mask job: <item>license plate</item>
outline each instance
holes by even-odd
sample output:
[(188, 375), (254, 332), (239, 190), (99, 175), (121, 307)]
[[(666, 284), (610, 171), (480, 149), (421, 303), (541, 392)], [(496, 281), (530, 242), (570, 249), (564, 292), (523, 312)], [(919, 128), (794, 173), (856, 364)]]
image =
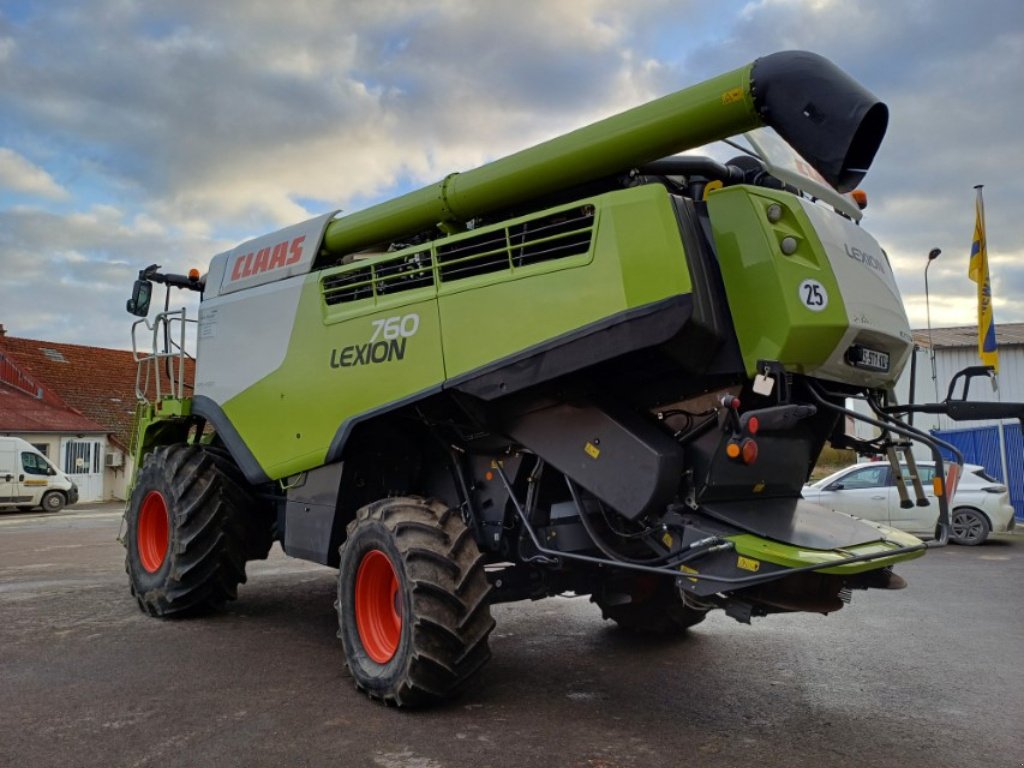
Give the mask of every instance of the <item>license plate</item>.
[(856, 367), (883, 372), (888, 372), (889, 368), (890, 358), (888, 353), (876, 350), (862, 347), (851, 349), (848, 358), (849, 362)]

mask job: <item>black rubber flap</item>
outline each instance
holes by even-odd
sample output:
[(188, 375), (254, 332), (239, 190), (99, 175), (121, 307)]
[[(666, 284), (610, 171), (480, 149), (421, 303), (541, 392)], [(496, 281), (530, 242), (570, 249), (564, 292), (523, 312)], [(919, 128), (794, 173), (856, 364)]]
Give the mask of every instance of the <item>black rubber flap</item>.
[(879, 540), (883, 537), (875, 527), (845, 514), (833, 511), (803, 499), (777, 498), (729, 502), (715, 502), (700, 506), (702, 511), (714, 518), (756, 535), (786, 544), (812, 549), (825, 550), (850, 547)]
[(760, 118), (773, 128), (831, 184), (841, 192), (851, 191), (859, 184), (873, 160), (887, 128), (888, 107), (828, 59), (807, 51), (786, 51), (762, 57), (754, 62), (751, 77), (751, 90)]

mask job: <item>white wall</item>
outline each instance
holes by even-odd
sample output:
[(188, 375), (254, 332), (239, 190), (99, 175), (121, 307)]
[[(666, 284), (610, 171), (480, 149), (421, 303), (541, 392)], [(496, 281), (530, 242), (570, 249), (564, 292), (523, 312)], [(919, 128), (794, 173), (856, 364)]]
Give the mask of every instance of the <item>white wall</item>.
[[(91, 439), (100, 439), (102, 451), (100, 460), (103, 467), (101, 501), (125, 500), (132, 470), (130, 454), (123, 452), (122, 466), (116, 468), (106, 467), (106, 457), (109, 453), (120, 450), (110, 442), (105, 435), (87, 435)], [(17, 432), (19, 433), (3, 433), (21, 438), (33, 445), (44, 445), (48, 447), (44, 454), (58, 468), (63, 469), (60, 448), (62, 438), (73, 437), (67, 434)]]
[[(938, 348), (935, 355), (935, 379), (933, 380), (929, 350), (924, 348), (915, 349), (916, 363), (915, 403), (930, 403), (945, 400), (951, 378), (964, 367), (981, 365), (976, 348), (972, 347)], [(973, 401), (994, 402), (1024, 402), (1024, 346), (1002, 346), (999, 351), (1000, 371), (998, 377), (998, 391), (993, 390), (991, 379), (975, 378), (971, 383), (968, 398)], [(957, 422), (943, 416), (928, 414), (914, 414), (914, 426), (923, 430), (964, 428), (998, 424), (996, 420)], [(896, 396), (901, 404), (909, 401), (911, 365), (909, 361), (896, 387)], [(854, 434), (862, 439), (878, 434), (876, 429), (857, 421)], [(922, 459), (930, 459), (930, 450), (915, 444), (914, 455)], [(871, 415), (868, 408), (858, 401), (854, 401), (854, 410)], [(963, 394), (962, 380), (957, 386), (954, 396), (958, 398)], [(1004, 420), (1004, 424), (1017, 422), (1014, 420)]]
[(60, 462), (59, 453), (60, 435), (47, 433), (22, 433), (3, 433), (7, 435), (19, 437), (32, 444), (37, 445), (46, 445), (48, 450), (42, 451), (50, 461), (59, 466)]

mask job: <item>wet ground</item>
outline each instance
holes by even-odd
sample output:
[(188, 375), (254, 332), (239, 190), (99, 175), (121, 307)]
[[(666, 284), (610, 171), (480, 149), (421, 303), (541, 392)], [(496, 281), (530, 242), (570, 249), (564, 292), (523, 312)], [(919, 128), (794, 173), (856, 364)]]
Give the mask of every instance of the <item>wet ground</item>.
[(185, 621), (157, 621), (140, 613), (128, 591), (118, 533), (120, 512), (111, 506), (65, 511), (57, 515), (0, 513), (0, 766), (382, 766), (386, 768), (696, 766), (818, 767), (857, 766), (1020, 768), (1024, 755), (1024, 535), (1004, 535), (978, 548), (948, 547), (897, 569), (911, 584), (904, 592), (856, 592), (852, 605), (833, 616), (773, 616), (744, 627), (718, 612), (680, 641), (638, 642), (611, 628), (584, 597), (496, 607), (491, 661), (470, 691), (444, 708), (410, 713), (382, 708), (356, 692), (345, 672), (336, 632), (334, 571), (287, 558), (276, 549), (268, 561), (251, 564), (238, 601), (220, 615)]

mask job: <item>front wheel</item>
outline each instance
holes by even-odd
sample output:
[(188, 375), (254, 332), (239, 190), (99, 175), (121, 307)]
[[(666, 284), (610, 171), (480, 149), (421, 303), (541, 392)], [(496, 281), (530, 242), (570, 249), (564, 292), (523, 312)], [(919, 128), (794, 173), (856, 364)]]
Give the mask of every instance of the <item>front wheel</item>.
[(990, 527), (987, 519), (980, 511), (969, 508), (958, 508), (953, 511), (951, 523), (951, 540), (958, 545), (975, 546), (984, 542), (989, 535)]
[(173, 445), (158, 448), (146, 457), (126, 511), (126, 566), (132, 593), (143, 611), (154, 616), (185, 615), (214, 607), (236, 598), (238, 584), (246, 582), (245, 560), (266, 555), (269, 544), (253, 552), (253, 531), (270, 531), (254, 498), (246, 490), (240, 472), (215, 452), (198, 445)]
[(340, 550), (338, 601), (339, 634), (356, 687), (372, 697), (397, 706), (420, 706), (436, 702), (454, 694), (490, 657), (487, 639), (494, 625), (489, 606), (489, 585), (483, 569), (483, 557), (459, 514), (439, 502), (410, 497), (383, 500), (362, 508), (348, 528), (348, 537)]
[(41, 505), (44, 511), (51, 512), (60, 512), (64, 507), (66, 502), (63, 494), (57, 491), (52, 491), (45, 494), (41, 501)]

